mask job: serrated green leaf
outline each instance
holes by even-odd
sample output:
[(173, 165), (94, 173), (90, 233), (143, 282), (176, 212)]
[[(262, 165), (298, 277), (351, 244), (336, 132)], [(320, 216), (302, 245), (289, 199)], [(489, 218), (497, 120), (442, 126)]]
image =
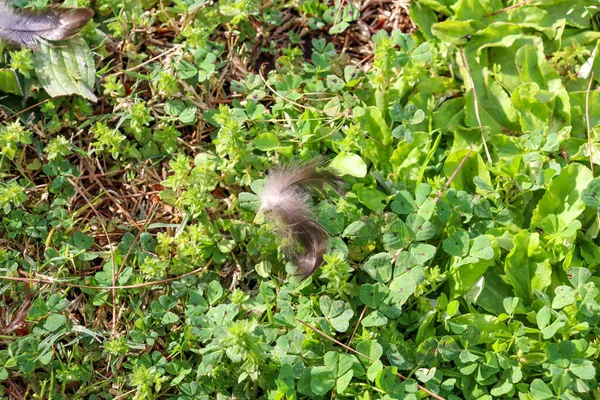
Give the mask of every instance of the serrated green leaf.
[(580, 164), (574, 163), (563, 169), (559, 175), (553, 179), (541, 200), (538, 203), (531, 220), (531, 224), (532, 228), (541, 227), (541, 223), (544, 218), (551, 214), (555, 214), (558, 219), (558, 230), (561, 231), (568, 227), (584, 210), (586, 206), (581, 196), (583, 191), (591, 181), (593, 177), (591, 171), (586, 167)]
[(40, 51), (34, 52), (34, 63), (37, 76), (41, 84), (50, 96), (55, 97), (75, 94), (94, 102), (98, 100), (92, 91), (95, 81), (95, 65), (93, 55), (86, 42), (79, 36), (62, 42), (49, 44), (40, 43)]
[(549, 259), (549, 255), (540, 247), (539, 234), (522, 231), (514, 237), (514, 247), (506, 258), (505, 265), (505, 271), (509, 282), (513, 287), (517, 296), (524, 300), (526, 304), (530, 303), (533, 299), (533, 290), (543, 290), (550, 285), (552, 270)]

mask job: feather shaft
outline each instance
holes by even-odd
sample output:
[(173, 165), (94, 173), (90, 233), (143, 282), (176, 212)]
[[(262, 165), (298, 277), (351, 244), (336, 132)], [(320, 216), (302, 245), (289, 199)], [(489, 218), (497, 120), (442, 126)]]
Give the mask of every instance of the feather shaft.
[(39, 43), (45, 41), (51, 41), (64, 40), (75, 36), (84, 25), (93, 17), (94, 13), (90, 8), (52, 8), (45, 10), (36, 11), (30, 10), (20, 10), (6, 3), (5, 0), (0, 0), (0, 39), (18, 45), (32, 49), (39, 49)]
[(312, 193), (325, 197), (328, 187), (334, 188), (339, 194), (344, 194), (344, 182), (340, 177), (328, 171), (319, 169), (325, 166), (326, 160), (320, 157), (309, 161), (301, 162), (293, 162), (276, 168), (268, 174), (260, 198), (260, 208), (271, 221), (275, 223), (278, 232), (290, 239), (296, 246), (291, 253), (301, 274), (306, 277), (310, 276), (323, 262), (323, 256), (326, 250), (329, 233), (316, 221), (310, 202)]

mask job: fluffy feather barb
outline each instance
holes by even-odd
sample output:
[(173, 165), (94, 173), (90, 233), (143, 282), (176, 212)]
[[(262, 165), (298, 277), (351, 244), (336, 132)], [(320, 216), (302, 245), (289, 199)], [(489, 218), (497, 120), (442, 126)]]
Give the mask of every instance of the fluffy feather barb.
[(291, 163), (274, 169), (268, 175), (260, 198), (261, 204), (260, 208), (268, 218), (273, 220), (281, 233), (290, 238), (298, 245), (293, 254), (300, 273), (306, 277), (310, 276), (322, 263), (328, 237), (327, 231), (315, 220), (310, 202), (311, 193), (325, 195), (327, 186), (334, 187), (341, 195), (344, 191), (344, 184), (341, 178), (327, 171), (318, 169), (325, 165), (324, 157), (305, 162)]
[(4, 0), (0, 0), (0, 39), (19, 45), (33, 49), (39, 49), (39, 41), (50, 40), (48, 41), (64, 40), (76, 35), (83, 26), (93, 17), (94, 13), (90, 8), (53, 8), (41, 11), (19, 10), (7, 4)]

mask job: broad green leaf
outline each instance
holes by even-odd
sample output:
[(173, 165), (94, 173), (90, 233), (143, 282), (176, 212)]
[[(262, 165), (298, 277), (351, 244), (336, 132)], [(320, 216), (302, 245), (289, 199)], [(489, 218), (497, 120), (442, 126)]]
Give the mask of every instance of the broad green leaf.
[(508, 379), (502, 379), (504, 380), (500, 380), (491, 390), (490, 393), (494, 396), (501, 396), (506, 394), (512, 390), (514, 386), (513, 385)]
[(377, 360), (382, 356), (383, 352), (383, 348), (377, 341), (373, 340), (367, 340), (359, 342), (355, 349), (360, 353), (363, 354), (372, 359)]
[(391, 279), (392, 273), (392, 258), (390, 254), (386, 252), (382, 252), (384, 253), (379, 253), (372, 256), (363, 264), (362, 268), (375, 280), (381, 283), (385, 283)]
[(346, 309), (340, 314), (330, 319), (329, 321), (334, 329), (338, 332), (345, 332), (348, 330), (350, 322), (355, 312), (351, 309)]
[(382, 326), (388, 323), (388, 319), (384, 314), (379, 311), (374, 311), (370, 313), (362, 320), (361, 324), (365, 327), (377, 327)]
[(378, 308), (388, 294), (388, 288), (380, 283), (374, 284), (364, 284), (359, 287), (358, 295), (361, 301), (370, 308), (374, 309)]
[(593, 379), (596, 375), (596, 370), (591, 360), (583, 359), (575, 359), (570, 363), (569, 369), (573, 374), (582, 379)]
[(406, 225), (402, 220), (395, 220), (391, 225), (388, 230), (384, 233), (382, 237), (382, 241), (384, 246), (387, 251), (393, 254), (397, 251), (407, 246), (411, 239), (410, 231)]
[(482, 49), (493, 47), (511, 47), (515, 42), (523, 37), (523, 29), (516, 24), (500, 22), (494, 22), (483, 29), (473, 34), (471, 39), (466, 46), (466, 51), (471, 52), (476, 51), (477, 56), (481, 55)]
[[(452, 274), (450, 278), (451, 297), (454, 298), (459, 295), (465, 295), (480, 279), (490, 266), (494, 264), (493, 256), (490, 260), (480, 259), (472, 256), (468, 256), (462, 259), (456, 259), (452, 265)], [(478, 287), (477, 290), (481, 290)]]
[(531, 220), (531, 227), (536, 228), (541, 227), (542, 220), (548, 215), (553, 214), (558, 217), (558, 230), (561, 231), (568, 227), (584, 211), (586, 207), (581, 195), (592, 179), (592, 173), (588, 168), (580, 164), (574, 163), (563, 169), (559, 175), (553, 179), (541, 200), (538, 203)]
[(349, 371), (348, 371), (344, 374), (338, 377), (336, 381), (336, 391), (341, 394), (344, 393), (344, 392), (350, 383), (354, 375), (353, 371), (351, 370)]
[(172, 324), (176, 323), (179, 319), (179, 317), (175, 314), (172, 312), (169, 311), (165, 313), (162, 318), (161, 321), (163, 324)]
[(78, 36), (62, 42), (49, 44), (40, 43), (41, 50), (34, 53), (34, 63), (37, 76), (41, 84), (51, 97), (55, 97), (75, 94), (94, 102), (98, 100), (92, 91), (95, 81), (95, 64), (92, 52), (83, 38)]
[[(586, 63), (582, 66), (578, 75), (580, 77), (586, 79), (588, 78), (590, 72), (594, 72), (594, 77), (597, 82), (600, 78), (600, 49), (599, 51), (600, 45), (600, 40), (596, 42), (596, 45), (590, 57)], [(588, 70), (586, 66), (590, 68)]]
[(73, 238), (74, 245), (79, 249), (82, 250), (88, 249), (92, 246), (94, 242), (94, 238), (93, 237), (83, 233), (79, 231), (78, 231), (74, 233)]
[(431, 29), (434, 35), (438, 37), (442, 41), (454, 44), (465, 43), (468, 35), (472, 35), (486, 26), (481, 22), (476, 20), (464, 20), (460, 21), (454, 20), (447, 20), (433, 25), (432, 24)]
[[(574, 114), (572, 121), (572, 129), (571, 136), (585, 138), (587, 134), (587, 128), (585, 118), (586, 114), (589, 117), (590, 127), (594, 127), (600, 124), (600, 92), (593, 90), (588, 94), (586, 90), (582, 89), (581, 91), (575, 91), (569, 92), (569, 99), (572, 109), (571, 113), (575, 114), (579, 113), (581, 119), (576, 119)], [(586, 113), (586, 102), (588, 105), (589, 112)], [(581, 144), (587, 145), (583, 139)]]
[(552, 309), (561, 309), (565, 307), (574, 303), (575, 301), (575, 293), (574, 289), (568, 286), (561, 285), (555, 289), (555, 296), (552, 302)]
[(436, 235), (437, 230), (435, 225), (421, 216), (417, 214), (410, 214), (406, 221), (408, 227), (414, 234), (414, 238), (418, 241), (425, 241), (432, 238)]
[(503, 8), (502, 2), (498, 0), (489, 0), (485, 1), (473, 0), (458, 0), (449, 7), (455, 12), (454, 18), (458, 20), (482, 20), (485, 16)]
[(187, 107), (180, 113), (178, 118), (180, 122), (187, 124), (191, 124), (195, 123), (197, 115), (198, 110), (197, 107)]
[[(592, 274), (590, 270), (586, 268), (576, 267), (572, 267), (567, 272), (570, 276), (569, 280), (572, 284), (578, 291), (583, 292), (585, 283), (591, 278)], [(596, 260), (598, 258), (591, 260), (590, 264)]]
[[(519, 48), (516, 54), (516, 62), (522, 81), (526, 83), (538, 86), (540, 90), (530, 98), (527, 103), (521, 103), (515, 108), (521, 117), (521, 123), (523, 131), (546, 128), (551, 132), (556, 132), (565, 125), (569, 125), (571, 121), (569, 96), (558, 73), (546, 58), (542, 50), (530, 45)], [(538, 119), (539, 123), (534, 122), (523, 125), (524, 112), (523, 108), (531, 109), (530, 117)], [(544, 117), (543, 108), (548, 109)]]
[(402, 312), (401, 302), (402, 304), (402, 299), (399, 293), (390, 291), (385, 299), (383, 304), (378, 309), (387, 317), (393, 319), (399, 318)]
[(591, 207), (600, 208), (600, 179), (596, 178), (589, 182), (588, 186), (582, 191), (581, 196), (582, 199), (585, 204)]
[(219, 281), (215, 280), (212, 280), (208, 285), (205, 290), (205, 294), (208, 301), (210, 305), (214, 305), (218, 300), (220, 300), (223, 295), (223, 290)]
[(382, 192), (374, 188), (360, 186), (355, 189), (355, 193), (360, 201), (371, 210), (381, 210), (385, 209), (389, 197)]
[(487, 260), (491, 260), (494, 256), (494, 250), (491, 245), (489, 237), (487, 235), (483, 235), (475, 238), (469, 252), (470, 255), (479, 259)]
[(253, 145), (259, 150), (263, 151), (267, 151), (275, 149), (279, 147), (280, 143), (278, 138), (276, 134), (271, 132), (266, 132), (257, 136), (253, 140)]
[(338, 172), (345, 175), (348, 175), (360, 178), (365, 177), (367, 172), (367, 166), (363, 160), (359, 155), (346, 152), (341, 152), (333, 159), (329, 165), (329, 167)]
[[(474, 183), (474, 179), (476, 176), (482, 179), (486, 182), (491, 185), (491, 181), (489, 173), (483, 160), (477, 151), (473, 151), (466, 159), (464, 163), (452, 181), (451, 187), (471, 193), (479, 192), (479, 190)], [(447, 178), (453, 175), (469, 151), (465, 149), (453, 153), (449, 155), (444, 164), (443, 171)]]
[[(432, 187), (426, 183), (420, 183), (415, 190), (415, 199), (416, 203), (419, 207), (419, 213), (421, 210), (425, 205), (425, 201), (432, 200), (428, 198), (432, 191)], [(432, 207), (435, 205), (433, 203), (429, 205)]]
[(396, 382), (396, 378), (397, 368), (392, 366), (382, 369), (375, 380), (376, 386), (380, 389), (386, 392), (391, 391), (394, 386), (395, 386)]
[(380, 111), (375, 107), (370, 107), (364, 108), (356, 107), (354, 110), (354, 116), (360, 124), (361, 128), (371, 139), (365, 142), (365, 144), (361, 149), (361, 155), (363, 159), (369, 160), (378, 166), (388, 164), (391, 157), (391, 145), (393, 138), (390, 127), (386, 123)]
[(533, 290), (536, 289), (542, 291), (550, 285), (552, 270), (548, 254), (539, 243), (539, 234), (522, 231), (514, 237), (514, 246), (506, 258), (505, 263), (505, 270), (509, 283), (513, 286), (516, 295), (522, 299), (528, 305), (533, 299)]
[(550, 39), (553, 39), (556, 35), (561, 33), (560, 27), (561, 25), (560, 20), (556, 21), (552, 21), (546, 11), (541, 7), (532, 7), (525, 5), (522, 7), (518, 7), (508, 10), (505, 15), (508, 21), (517, 24), (522, 27), (532, 28), (544, 33), (544, 35)]
[(277, 386), (280, 391), (287, 395), (292, 395), (295, 389), (295, 385), (294, 374), (292, 366), (288, 363), (282, 364), (280, 369), (279, 374), (277, 381)]
[(150, 252), (154, 251), (155, 248), (158, 243), (158, 242), (153, 236), (153, 235), (147, 232), (143, 232), (140, 236), (140, 244), (143, 250), (150, 251)]
[(417, 264), (423, 265), (429, 260), (434, 257), (436, 251), (436, 247), (425, 243), (416, 243), (411, 246), (410, 251), (412, 257), (416, 260)]
[(330, 391), (334, 387), (335, 383), (335, 374), (333, 370), (326, 366), (319, 366), (317, 367), (313, 367), (310, 373), (310, 387), (313, 392), (318, 395), (323, 395)]
[(441, 338), (438, 343), (438, 352), (442, 355), (443, 359), (447, 361), (451, 361), (455, 360), (457, 356), (461, 353), (461, 349), (459, 345), (453, 337), (448, 335)]
[(311, 375), (313, 367), (309, 367), (303, 369), (299, 379), (297, 387), (299, 393), (309, 396), (316, 396), (311, 387)]
[(461, 257), (466, 255), (469, 249), (469, 236), (467, 232), (462, 230), (456, 232), (450, 237), (444, 240), (442, 247), (449, 254), (456, 257)]
[(422, 4), (418, 2), (411, 2), (409, 9), (409, 14), (412, 20), (423, 34), (427, 40), (432, 40), (434, 36), (431, 30), (432, 25), (438, 22), (437, 15), (433, 11), (433, 10), (426, 5)]
[(557, 332), (560, 329), (565, 325), (565, 322), (557, 319), (551, 324), (547, 326), (541, 330), (542, 338), (545, 339), (549, 339), (553, 337)]
[(576, 350), (574, 343), (568, 340), (565, 340), (559, 343), (549, 343), (546, 348), (545, 351), (547, 355), (550, 362), (561, 368), (567, 368), (570, 364)]
[(15, 95), (22, 96), (23, 92), (15, 70), (9, 69), (0, 69), (0, 92), (10, 93)]
[(496, 266), (488, 267), (488, 268), (482, 278), (483, 279), (482, 283), (483, 287), (476, 299), (476, 304), (482, 307), (492, 313), (497, 315), (503, 312), (502, 302), (504, 298), (514, 296), (513, 288), (505, 282), (503, 268)]
[(567, 24), (581, 29), (585, 29), (589, 20), (589, 16), (586, 12), (589, 6), (596, 6), (597, 2), (594, 0), (574, 0), (570, 1), (562, 0), (560, 1), (546, 1), (540, 4), (540, 8), (548, 14), (549, 18), (548, 17), (549, 24), (554, 25), (558, 20), (566, 19)]
[(383, 365), (381, 361), (379, 360), (374, 361), (369, 367), (367, 371), (367, 376), (370, 381), (374, 381), (383, 369)]
[(537, 325), (539, 329), (544, 329), (548, 324), (550, 320), (551, 316), (551, 310), (549, 307), (545, 306), (538, 311), (536, 315), (536, 319)]
[(537, 130), (541, 130), (548, 126), (551, 117), (555, 102), (553, 96), (550, 92), (540, 89), (537, 83), (526, 83), (516, 88), (512, 95), (512, 103), (520, 118), (521, 128), (523, 132), (531, 132)]
[(319, 306), (321, 311), (326, 318), (334, 317), (340, 314), (344, 311), (345, 307), (345, 302), (342, 300), (332, 300), (329, 296), (325, 295), (319, 298)]
[(532, 382), (530, 386), (530, 390), (532, 395), (535, 400), (544, 400), (556, 397), (546, 383), (540, 379), (536, 378)]
[[(470, 74), (466, 70), (461, 61), (461, 72), (464, 76), (471, 75), (477, 94), (479, 117), (484, 128), (487, 127), (493, 132), (498, 131), (519, 131), (518, 116), (512, 105), (511, 100), (507, 92), (492, 74), (487, 65), (483, 64), (487, 58), (487, 53), (489, 49), (484, 49), (479, 57), (472, 53), (466, 54)], [(466, 80), (468, 90), (465, 96), (465, 120), (467, 127), (479, 128), (479, 123), (475, 109), (475, 98), (470, 80)], [(477, 143), (481, 142), (480, 134)]]
[(424, 273), (422, 267), (415, 267), (394, 279), (389, 285), (389, 289), (396, 292), (400, 295), (401, 305), (405, 303), (408, 299), (414, 292), (418, 284), (422, 282), (424, 278)]
[(240, 203), (240, 207), (245, 210), (256, 213), (259, 209), (260, 205), (260, 200), (258, 196), (252, 193), (245, 192), (241, 192), (238, 196)]
[[(431, 47), (429, 42), (424, 42), (415, 49), (411, 54), (411, 58), (413, 61), (426, 64), (430, 62), (432, 58), (431, 50), (430, 47)], [(412, 123), (419, 123), (417, 122), (409, 122)]]
[(59, 328), (63, 327), (66, 323), (66, 318), (64, 315), (60, 314), (53, 313), (48, 316), (48, 317), (44, 323), (43, 327), (48, 331), (53, 332), (57, 331)]
[(339, 394), (345, 390), (353, 376), (353, 371), (352, 369), (357, 359), (352, 355), (330, 351), (324, 357), (324, 363), (329, 369), (333, 370), (336, 381), (336, 390)]
[(516, 297), (509, 297), (504, 299), (503, 304), (504, 309), (508, 315), (513, 315), (518, 305), (519, 301), (520, 300)]
[(402, 215), (409, 214), (413, 212), (417, 209), (417, 205), (414, 199), (410, 193), (404, 190), (398, 192), (395, 197), (391, 204), (391, 209), (398, 214)]

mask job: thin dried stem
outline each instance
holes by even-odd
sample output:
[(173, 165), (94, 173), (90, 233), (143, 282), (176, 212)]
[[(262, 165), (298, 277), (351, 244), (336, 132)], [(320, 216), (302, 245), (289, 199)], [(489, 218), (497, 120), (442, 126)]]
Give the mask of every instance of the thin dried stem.
[(439, 191), (439, 192), (434, 201), (434, 204), (438, 202), (445, 191), (449, 186), (460, 170), (463, 166), (467, 159), (470, 155), (474, 148), (470, 147), (468, 152), (467, 153), (463, 158), (460, 163), (455, 170), (446, 183), (443, 189)]
[[(297, 317), (296, 320), (302, 324), (315, 332), (325, 338), (333, 342), (349, 351), (358, 355), (372, 362), (377, 361), (360, 352), (328, 335), (322, 331), (299, 319)], [(417, 385), (420, 390), (438, 400), (445, 400), (444, 398), (432, 392), (426, 388), (420, 385)], [(397, 376), (404, 380), (409, 379), (400, 373), (396, 373), (396, 377)]]
[[(85, 201), (97, 217), (100, 224), (108, 241), (108, 245), (111, 257), (111, 265), (112, 285), (116, 287), (116, 270), (114, 250), (109, 236), (105, 225), (101, 216), (85, 194), (76, 184), (72, 179), (67, 177), (68, 181)], [(114, 335), (115, 330), (116, 316), (116, 305), (117, 301), (116, 290), (113, 289), (112, 292), (113, 305), (112, 310), (112, 330)]]
[(48, 284), (57, 284), (63, 286), (86, 289), (105, 290), (122, 290), (137, 289), (152, 286), (161, 285), (175, 281), (200, 272), (200, 278), (206, 270), (212, 264), (212, 260), (206, 265), (192, 271), (175, 277), (149, 282), (139, 284), (116, 286), (97, 286), (74, 284), (56, 280), (53, 278), (44, 279), (28, 278), (5, 276), (0, 276), (0, 280), (4, 280)]
[[(591, 88), (593, 81), (594, 77), (594, 73), (595, 72), (591, 71), (588, 86), (586, 92), (585, 104), (586, 124), (587, 130), (588, 148), (590, 164), (590, 168), (592, 172), (592, 177), (594, 174), (594, 170), (593, 153), (594, 149), (591, 134), (591, 127), (589, 113), (589, 99)], [(600, 228), (600, 210), (597, 213), (597, 219), (598, 225)]]
[(589, 112), (589, 98), (592, 84), (594, 77), (594, 73), (592, 70), (591, 72), (588, 85), (586, 92), (585, 104), (586, 120), (587, 131), (588, 147), (590, 163), (590, 167), (593, 176), (594, 171), (593, 152), (593, 144), (591, 136), (591, 132)]
[(488, 17), (500, 14), (510, 10), (518, 8), (531, 2), (533, 0), (525, 0), (520, 2), (502, 9), (486, 15), (484, 16)]
[(466, 56), (462, 47), (460, 47), (460, 53), (462, 57), (466, 72), (472, 88), (474, 99), (474, 106), (475, 114), (479, 127), (483, 144), (488, 162), (492, 164), (493, 162), (485, 139), (483, 127), (480, 117), (479, 108), (479, 103), (476, 88), (468, 64)]
[[(112, 75), (117, 76), (138, 70), (146, 65), (162, 58), (176, 51), (181, 49), (181, 46), (176, 46), (172, 48), (163, 52), (158, 55), (147, 60), (146, 61), (135, 66), (121, 71), (119, 71), (113, 74)], [(105, 77), (100, 80), (102, 80), (106, 79), (106, 77)]]

